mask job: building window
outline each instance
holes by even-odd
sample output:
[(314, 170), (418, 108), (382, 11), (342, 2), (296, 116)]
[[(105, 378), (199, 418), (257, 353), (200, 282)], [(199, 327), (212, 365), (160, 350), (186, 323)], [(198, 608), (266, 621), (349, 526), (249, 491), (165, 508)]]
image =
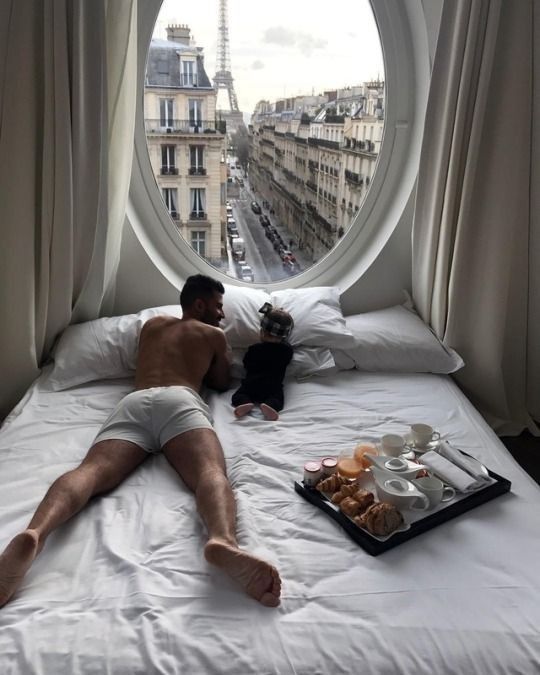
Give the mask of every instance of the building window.
[(182, 85), (186, 87), (190, 87), (197, 86), (197, 82), (196, 63), (193, 61), (182, 61)]
[(204, 188), (190, 188), (191, 219), (201, 219), (205, 218), (205, 201), (206, 201)]
[(189, 124), (191, 128), (198, 129), (202, 124), (202, 101), (199, 99), (189, 99), (188, 105), (189, 107)]
[(192, 247), (200, 256), (205, 257), (206, 253), (206, 231), (191, 231), (191, 243)]
[(190, 145), (190, 175), (204, 175), (206, 172), (204, 166), (204, 146), (200, 145)]
[(175, 155), (175, 145), (162, 145), (161, 148), (161, 175), (174, 175), (178, 173), (176, 168)]
[(171, 217), (176, 221), (179, 217), (177, 206), (178, 201), (177, 192), (177, 188), (163, 188), (162, 191), (164, 202)]
[(174, 125), (173, 107), (174, 101), (171, 97), (166, 99), (160, 99), (160, 123), (161, 127), (166, 128), (172, 128)]

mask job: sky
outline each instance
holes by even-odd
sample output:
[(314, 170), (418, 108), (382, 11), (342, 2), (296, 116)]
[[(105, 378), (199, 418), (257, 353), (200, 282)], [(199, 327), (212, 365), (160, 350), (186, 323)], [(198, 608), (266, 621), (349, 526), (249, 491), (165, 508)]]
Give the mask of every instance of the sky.
[[(259, 100), (264, 99), (271, 101), (300, 94), (318, 94), (326, 90), (355, 85), (374, 78), (384, 79), (384, 69), (379, 37), (369, 0), (272, 0), (271, 4), (253, 0), (228, 0), (228, 14), (231, 69), (240, 109), (245, 113), (251, 113)], [(197, 45), (204, 48), (205, 68), (211, 80), (216, 72), (216, 56), (219, 0), (164, 0), (156, 23), (154, 37), (166, 38), (165, 26), (171, 23), (187, 24)], [(219, 107), (229, 108), (224, 100), (222, 90), (218, 103)]]

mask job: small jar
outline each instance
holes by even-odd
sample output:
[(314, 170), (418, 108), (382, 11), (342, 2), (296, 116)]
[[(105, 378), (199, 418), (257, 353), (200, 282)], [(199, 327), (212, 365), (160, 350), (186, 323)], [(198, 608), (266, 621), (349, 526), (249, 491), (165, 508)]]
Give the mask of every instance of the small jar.
[(320, 462), (312, 461), (308, 461), (304, 466), (304, 477), (303, 482), (306, 487), (315, 487), (319, 480), (321, 476), (321, 466)]
[(335, 473), (336, 473), (337, 469), (337, 459), (333, 457), (324, 457), (321, 461), (321, 469), (323, 478), (330, 476)]

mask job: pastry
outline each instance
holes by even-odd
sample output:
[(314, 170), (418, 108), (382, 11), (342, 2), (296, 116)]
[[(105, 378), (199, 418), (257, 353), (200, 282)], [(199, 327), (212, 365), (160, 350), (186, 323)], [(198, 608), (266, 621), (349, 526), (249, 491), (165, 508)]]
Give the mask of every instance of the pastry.
[(388, 536), (404, 523), (402, 514), (391, 504), (383, 502), (373, 504), (363, 513), (355, 518), (354, 522), (358, 525), (365, 528), (372, 534), (378, 536)]
[(316, 489), (322, 492), (334, 493), (339, 490), (345, 484), (345, 479), (337, 474), (332, 474), (332, 475), (318, 482), (316, 486)]
[(331, 498), (332, 503), (339, 504), (344, 498), (348, 497), (352, 497), (354, 498), (359, 489), (356, 484), (343, 484), (338, 492), (334, 493)]
[(346, 496), (340, 491), (334, 493), (331, 497), (331, 502), (334, 504), (339, 504)]
[(354, 496), (355, 500), (360, 504), (360, 512), (365, 511), (368, 507), (372, 505), (374, 501), (374, 494), (368, 490), (362, 489), (357, 489), (357, 490)]
[(339, 504), (340, 510), (346, 515), (352, 518), (357, 515), (360, 511), (360, 504), (352, 497), (344, 497)]

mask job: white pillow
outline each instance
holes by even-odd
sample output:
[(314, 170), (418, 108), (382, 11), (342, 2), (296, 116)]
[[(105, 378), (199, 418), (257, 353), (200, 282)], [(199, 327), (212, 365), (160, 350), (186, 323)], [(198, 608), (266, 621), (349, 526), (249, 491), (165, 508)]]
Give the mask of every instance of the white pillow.
[(106, 317), (78, 324), (68, 326), (59, 338), (52, 355), (54, 366), (48, 381), (53, 390), (58, 391), (98, 379), (111, 379), (133, 375), (135, 368), (139, 334), (145, 322), (152, 317), (164, 314), (181, 317), (183, 312), (178, 304), (142, 310), (138, 313), (116, 317)]
[(400, 305), (384, 309), (345, 317), (346, 324), (354, 335), (355, 346), (338, 352), (333, 350), (334, 357), (338, 366), (347, 363), (347, 359), (352, 359), (357, 369), (365, 371), (402, 372), (427, 372), (443, 374), (449, 374), (463, 367), (464, 363), (460, 356), (452, 349), (444, 346), (432, 331), (414, 311)]
[(265, 290), (234, 286), (225, 284), (225, 292), (223, 299), (225, 319), (220, 323), (232, 348), (246, 348), (260, 339), (260, 327), (262, 316), (258, 311), (266, 302), (270, 302), (270, 296)]
[[(328, 348), (310, 347), (297, 347), (294, 350), (292, 359), (285, 372), (285, 379), (289, 379), (293, 378), (300, 379), (310, 377), (316, 375), (327, 375), (336, 371), (335, 362), (331, 352)], [(243, 358), (247, 349), (233, 349), (233, 353), (232, 376), (238, 379), (242, 379), (245, 375), (245, 370), (243, 364)]]
[(271, 292), (271, 302), (274, 307), (280, 307), (286, 310), (292, 315), (294, 322), (294, 327), (288, 339), (293, 346), (298, 345), (313, 346), (343, 349), (354, 346), (354, 338), (347, 326), (341, 310), (339, 289), (335, 287), (317, 287), (313, 288), (288, 289)]

